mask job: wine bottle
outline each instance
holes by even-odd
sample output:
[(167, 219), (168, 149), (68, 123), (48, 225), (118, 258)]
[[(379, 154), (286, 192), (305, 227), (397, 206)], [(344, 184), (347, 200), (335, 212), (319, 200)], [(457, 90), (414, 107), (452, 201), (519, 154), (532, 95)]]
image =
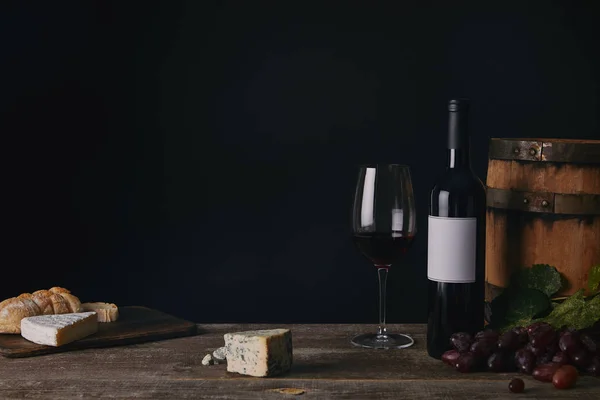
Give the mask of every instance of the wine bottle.
[(428, 225), (428, 309), (427, 348), (429, 356), (440, 359), (443, 352), (451, 348), (450, 337), (454, 332), (467, 332), (473, 334), (482, 329), (484, 322), (484, 307), (486, 194), (484, 185), (471, 169), (470, 158), (470, 139), (468, 125), (469, 99), (456, 99), (449, 102), (448, 161), (446, 170), (431, 191)]

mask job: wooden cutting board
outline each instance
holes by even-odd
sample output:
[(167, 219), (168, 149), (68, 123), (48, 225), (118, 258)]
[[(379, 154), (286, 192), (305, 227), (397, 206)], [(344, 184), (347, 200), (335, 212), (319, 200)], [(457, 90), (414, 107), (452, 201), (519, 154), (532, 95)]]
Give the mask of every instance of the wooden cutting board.
[(21, 335), (13, 334), (0, 334), (0, 352), (4, 357), (15, 358), (27, 357), (90, 348), (106, 347), (162, 340), (171, 338), (195, 335), (197, 331), (196, 324), (153, 309), (137, 306), (119, 307), (119, 318), (116, 322), (104, 323), (99, 323), (99, 329), (97, 333), (77, 341), (58, 347), (40, 345), (26, 340)]

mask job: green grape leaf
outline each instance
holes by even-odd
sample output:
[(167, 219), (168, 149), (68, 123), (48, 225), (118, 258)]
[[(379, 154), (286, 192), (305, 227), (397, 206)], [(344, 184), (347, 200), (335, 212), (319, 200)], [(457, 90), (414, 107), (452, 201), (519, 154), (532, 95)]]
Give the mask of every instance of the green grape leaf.
[(530, 268), (521, 268), (512, 275), (510, 283), (523, 288), (535, 289), (544, 293), (549, 297), (558, 292), (563, 285), (561, 275), (555, 267), (545, 264), (535, 264)]
[(532, 319), (547, 310), (551, 305), (549, 298), (546, 294), (536, 289), (526, 288), (516, 288), (508, 289), (494, 299), (491, 304), (491, 316), (493, 323), (492, 328), (503, 331), (518, 326), (527, 326), (532, 320)]
[(551, 313), (545, 317), (537, 320), (547, 322), (557, 329), (559, 329), (565, 326), (571, 328), (579, 330), (592, 326), (596, 321), (600, 320), (600, 296), (596, 296), (587, 302), (584, 296), (584, 290), (582, 289), (570, 296), (563, 302), (555, 306)]
[(594, 266), (590, 269), (588, 277), (588, 287), (590, 292), (593, 293), (600, 289), (600, 264), (595, 266)]

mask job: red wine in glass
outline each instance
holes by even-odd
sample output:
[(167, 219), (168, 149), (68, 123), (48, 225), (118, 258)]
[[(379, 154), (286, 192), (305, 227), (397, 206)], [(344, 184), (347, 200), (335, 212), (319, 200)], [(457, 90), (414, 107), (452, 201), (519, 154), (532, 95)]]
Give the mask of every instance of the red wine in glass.
[(384, 267), (389, 266), (399, 261), (403, 255), (405, 255), (413, 240), (414, 236), (408, 235), (404, 236), (402, 233), (370, 232), (356, 233), (353, 235), (354, 243), (363, 255), (375, 265)]
[(406, 348), (415, 343), (409, 335), (387, 332), (386, 323), (386, 284), (389, 267), (400, 262), (410, 246), (416, 234), (416, 211), (409, 166), (396, 164), (374, 164), (360, 166), (354, 200), (352, 221), (353, 227), (353, 240), (360, 252), (377, 268), (379, 283), (379, 326), (377, 332), (358, 335), (352, 339), (352, 344), (362, 347), (379, 349)]

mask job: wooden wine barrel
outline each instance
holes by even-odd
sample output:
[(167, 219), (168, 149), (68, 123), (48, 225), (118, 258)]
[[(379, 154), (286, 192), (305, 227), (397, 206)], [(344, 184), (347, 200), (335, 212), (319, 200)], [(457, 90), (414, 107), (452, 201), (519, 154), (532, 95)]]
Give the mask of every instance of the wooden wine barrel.
[(510, 275), (515, 268), (528, 267), (534, 264), (548, 264), (556, 267), (568, 281), (568, 286), (557, 295), (569, 295), (582, 288), (587, 288), (588, 273), (592, 266), (600, 264), (600, 140), (532, 139), (516, 139), (494, 138), (490, 140), (487, 180), (486, 284), (486, 299), (489, 300), (508, 284)]

